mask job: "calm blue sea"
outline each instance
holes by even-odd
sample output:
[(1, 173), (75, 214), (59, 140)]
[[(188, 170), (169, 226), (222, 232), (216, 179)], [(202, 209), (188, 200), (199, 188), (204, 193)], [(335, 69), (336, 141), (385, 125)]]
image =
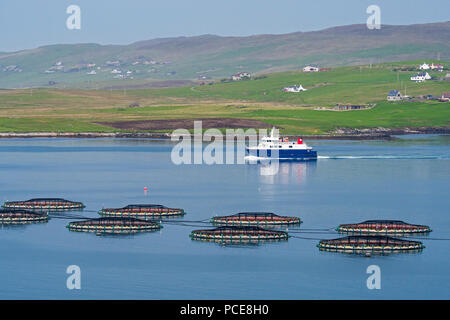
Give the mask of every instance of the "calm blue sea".
[[(433, 231), (428, 238), (450, 239), (450, 136), (404, 136), (394, 141), (306, 141), (316, 148), (321, 158), (315, 163), (281, 163), (278, 175), (264, 176), (260, 165), (173, 165), (169, 157), (173, 146), (169, 141), (157, 141), (126, 139), (0, 139), (0, 200), (20, 200), (35, 197), (61, 197), (85, 203), (87, 207), (83, 215), (97, 218), (95, 211), (105, 207), (118, 207), (133, 203), (155, 203), (184, 208), (188, 214), (182, 219), (189, 221), (208, 219), (212, 216), (247, 211), (272, 211), (281, 215), (294, 215), (302, 218), (305, 232), (294, 235), (309, 239), (291, 238), (287, 241), (256, 246), (222, 246), (217, 244), (192, 241), (189, 237), (191, 230), (199, 227), (169, 223), (159, 232), (125, 236), (98, 236), (94, 234), (69, 232), (65, 227), (70, 220), (52, 219), (47, 223), (20, 227), (0, 227), (0, 299), (450, 299), (450, 241), (425, 239), (426, 248), (420, 253), (365, 257), (318, 251), (318, 239), (337, 238), (336, 234), (311, 229), (332, 229), (341, 223), (351, 223), (371, 219), (398, 219), (431, 226)], [(66, 269), (70, 264), (81, 267), (81, 290), (68, 290)], [(369, 290), (366, 285), (368, 265), (378, 265), (381, 269), (381, 290)]]

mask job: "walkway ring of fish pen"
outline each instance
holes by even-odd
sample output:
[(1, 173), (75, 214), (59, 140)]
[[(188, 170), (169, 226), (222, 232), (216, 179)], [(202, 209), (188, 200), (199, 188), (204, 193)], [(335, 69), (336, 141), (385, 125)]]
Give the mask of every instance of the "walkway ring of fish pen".
[(105, 208), (97, 212), (100, 216), (116, 217), (137, 217), (135, 218), (149, 217), (153, 218), (158, 217), (170, 217), (181, 216), (185, 215), (185, 211), (183, 209), (173, 208), (169, 208), (162, 205), (155, 205), (153, 204), (147, 205), (129, 205), (122, 208)]
[(425, 248), (422, 242), (417, 241), (405, 240), (384, 236), (350, 236), (342, 238), (327, 240), (321, 240), (317, 246), (321, 250), (339, 252), (365, 252), (372, 251), (387, 252), (402, 251), (421, 250)]
[(337, 227), (336, 231), (340, 233), (355, 234), (361, 234), (359, 235), (367, 234), (390, 235), (413, 234), (428, 233), (432, 231), (430, 226), (409, 224), (405, 222), (396, 220), (370, 220), (359, 223), (353, 224), (342, 224)]
[(301, 219), (297, 217), (279, 216), (273, 213), (267, 212), (243, 212), (232, 215), (226, 216), (218, 216), (211, 218), (210, 222), (215, 225), (228, 226), (257, 226), (262, 225), (266, 226), (287, 225), (297, 225), (302, 223)]
[(85, 208), (84, 204), (80, 202), (71, 201), (60, 198), (35, 198), (30, 200), (22, 201), (8, 201), (3, 204), (2, 207), (8, 209), (16, 209), (37, 210), (46, 211), (44, 210), (54, 211), (75, 210), (79, 210)]
[(46, 214), (23, 210), (0, 209), (0, 224), (18, 224), (33, 223), (48, 222), (49, 216)]
[(81, 221), (70, 222), (66, 227), (71, 231), (85, 232), (108, 233), (130, 233), (157, 231), (163, 227), (159, 223), (152, 221), (146, 221), (137, 219), (129, 218), (123, 218), (110, 217), (106, 218), (102, 218), (92, 219)]
[(192, 231), (190, 235), (191, 239), (196, 240), (208, 240), (231, 241), (255, 241), (278, 240), (287, 240), (289, 236), (287, 232), (281, 231), (268, 230), (257, 227), (228, 227), (219, 227), (214, 229), (196, 230)]

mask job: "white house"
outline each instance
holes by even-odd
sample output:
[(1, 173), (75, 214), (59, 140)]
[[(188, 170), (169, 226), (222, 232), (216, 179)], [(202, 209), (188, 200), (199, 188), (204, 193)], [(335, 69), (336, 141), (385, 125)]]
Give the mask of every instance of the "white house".
[(424, 63), (419, 66), (419, 69), (422, 70), (428, 70), (430, 69), (430, 65), (424, 62)]
[(115, 69), (110, 72), (113, 74), (121, 74), (122, 72), (122, 71)]
[(247, 72), (241, 72), (237, 73), (233, 75), (232, 76), (232, 80), (235, 81), (239, 81), (245, 79), (249, 79), (251, 78), (251, 74)]
[(387, 100), (390, 101), (397, 101), (402, 100), (402, 96), (400, 92), (397, 90), (390, 90), (390, 91), (387, 96)]
[(95, 75), (98, 73), (94, 70), (92, 70), (88, 72), (87, 71), (87, 75)]
[(319, 70), (318, 66), (313, 65), (309, 65), (303, 68), (303, 72), (319, 72)]
[(424, 82), (426, 80), (430, 80), (431, 78), (431, 77), (428, 73), (428, 72), (420, 72), (414, 76), (410, 77), (411, 81), (418, 82)]
[(301, 84), (297, 86), (291, 86), (283, 88), (283, 92), (292, 92), (299, 93), (297, 92), (307, 91), (307, 89), (303, 88)]

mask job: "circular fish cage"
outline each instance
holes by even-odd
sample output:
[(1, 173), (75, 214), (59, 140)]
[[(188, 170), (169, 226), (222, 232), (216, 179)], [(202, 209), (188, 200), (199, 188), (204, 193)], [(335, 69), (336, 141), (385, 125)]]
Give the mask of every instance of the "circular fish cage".
[(132, 204), (134, 205), (129, 205), (122, 208), (106, 208), (99, 211), (98, 214), (105, 217), (122, 217), (147, 218), (153, 218), (174, 217), (186, 215), (183, 209), (171, 208), (166, 207), (162, 205), (152, 204)]
[(7, 224), (18, 224), (37, 223), (48, 222), (49, 218), (47, 214), (40, 213), (29, 211), (24, 210), (20, 210), (0, 209), (0, 224), (4, 225)]
[(83, 203), (71, 201), (60, 198), (35, 198), (30, 200), (22, 201), (8, 201), (3, 204), (3, 208), (12, 209), (38, 210), (45, 211), (59, 211), (76, 210), (80, 210), (85, 207)]
[(432, 232), (429, 226), (410, 224), (402, 221), (394, 220), (368, 220), (363, 222), (354, 224), (343, 224), (339, 225), (336, 229), (337, 232), (350, 234), (361, 235), (367, 234), (368, 235), (397, 235), (420, 234)]
[(243, 212), (232, 215), (226, 216), (218, 216), (211, 218), (210, 222), (215, 225), (226, 226), (273, 226), (292, 225), (296, 225), (301, 224), (302, 221), (298, 217), (280, 216), (273, 213), (267, 212)]
[(385, 236), (350, 236), (342, 238), (327, 240), (321, 240), (317, 246), (320, 250), (333, 252), (352, 253), (379, 253), (402, 252), (420, 252), (425, 246), (421, 243), (423, 242), (406, 240)]
[(213, 229), (197, 230), (191, 231), (190, 238), (194, 240), (198, 240), (219, 242), (238, 243), (256, 243), (266, 241), (273, 241), (288, 240), (288, 233), (283, 231), (268, 230), (257, 227), (224, 226)]
[(66, 226), (70, 231), (85, 232), (105, 233), (110, 234), (126, 234), (142, 232), (149, 232), (158, 230), (162, 228), (160, 224), (156, 222), (141, 220), (132, 218), (128, 218), (106, 217), (108, 218), (87, 219), (89, 220), (71, 222)]

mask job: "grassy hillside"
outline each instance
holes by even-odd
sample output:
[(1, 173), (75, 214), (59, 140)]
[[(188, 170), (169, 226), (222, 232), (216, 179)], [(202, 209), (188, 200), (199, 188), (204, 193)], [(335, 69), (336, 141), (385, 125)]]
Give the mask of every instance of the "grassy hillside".
[[(439, 81), (431, 81), (423, 83), (414, 83), (410, 81), (410, 76), (416, 73), (414, 71), (402, 72), (393, 72), (394, 68), (400, 66), (417, 67), (423, 60), (383, 64), (372, 66), (344, 67), (334, 68), (327, 72), (307, 73), (295, 71), (263, 75), (260, 79), (201, 86), (163, 89), (156, 91), (128, 91), (140, 97), (168, 97), (184, 99), (205, 100), (217, 100), (248, 101), (262, 103), (275, 103), (292, 104), (300, 106), (332, 106), (338, 103), (371, 103), (384, 98), (391, 89), (401, 90), (403, 94), (406, 86), (407, 95), (431, 94), (437, 95), (448, 89), (449, 82)], [(282, 88), (286, 86), (298, 85), (300, 83), (309, 90), (301, 93), (288, 93), (282, 92)], [(430, 76), (440, 78), (446, 75), (440, 72), (429, 72)], [(444, 62), (449, 70), (450, 64)]]
[[(282, 127), (282, 132), (294, 134), (319, 134), (331, 132), (337, 128), (366, 128), (379, 127), (394, 128), (427, 126), (450, 127), (450, 103), (432, 101), (400, 102), (386, 102), (386, 96), (389, 90), (394, 89), (405, 91), (405, 84), (408, 96), (415, 96), (428, 94), (440, 95), (444, 92), (450, 92), (450, 81), (429, 81), (422, 83), (413, 83), (408, 79), (415, 72), (394, 72), (393, 68), (417, 66), (421, 60), (396, 63), (388, 63), (371, 66), (333, 68), (328, 72), (313, 73), (287, 72), (268, 74), (259, 79), (228, 83), (217, 83), (210, 85), (163, 89), (113, 90), (79, 90), (33, 89), (0, 90), (0, 132), (44, 132), (49, 131), (72, 132), (110, 132), (119, 130), (95, 123), (134, 120), (224, 118), (254, 119)], [(369, 110), (347, 111), (318, 111), (313, 109), (320, 107), (330, 107), (336, 104), (359, 104), (376, 103), (376, 107)], [(287, 93), (280, 91), (283, 87), (300, 83), (309, 91), (298, 93)], [(132, 102), (138, 102), (140, 107), (130, 108)], [(437, 78), (442, 77), (443, 73), (430, 73)]]
[[(264, 73), (298, 69), (305, 64), (316, 63), (325, 66), (355, 65), (393, 61), (436, 58), (439, 53), (442, 60), (450, 60), (450, 22), (400, 26), (383, 25), (381, 30), (368, 30), (365, 25), (354, 25), (331, 28), (312, 32), (301, 32), (277, 35), (260, 35), (245, 37), (222, 37), (210, 35), (149, 40), (126, 45), (112, 45), (106, 46), (95, 44), (53, 45), (17, 52), (0, 54), (0, 88), (20, 88), (32, 86), (49, 86), (49, 81), (56, 82), (51, 85), (60, 88), (101, 88), (113, 86), (128, 86), (141, 85), (152, 80), (195, 79), (202, 75), (217, 79), (228, 77), (235, 72), (244, 70), (254, 73)], [(111, 72), (116, 67), (124, 73), (132, 71), (128, 79), (113, 79)], [(91, 62), (101, 67), (95, 75), (89, 75), (83, 67)], [(65, 70), (53, 73), (44, 73), (58, 61), (63, 63)], [(17, 65), (21, 72), (3, 72), (3, 67)], [(120, 66), (105, 66), (106, 61), (120, 60)], [(155, 64), (143, 64), (152, 60)]]

